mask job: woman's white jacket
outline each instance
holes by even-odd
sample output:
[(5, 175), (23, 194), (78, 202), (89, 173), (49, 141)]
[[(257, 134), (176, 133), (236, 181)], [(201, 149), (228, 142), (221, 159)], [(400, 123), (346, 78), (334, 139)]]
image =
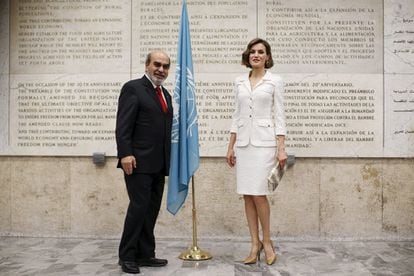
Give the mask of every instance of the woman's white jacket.
[(261, 147), (276, 147), (276, 135), (286, 135), (285, 121), (283, 101), (283, 93), (284, 91), (282, 78), (279, 75), (273, 74), (267, 71), (262, 79), (256, 86), (252, 92), (248, 74), (236, 78), (235, 83), (235, 110), (232, 118), (231, 133), (236, 133), (236, 146), (241, 147), (250, 144)]

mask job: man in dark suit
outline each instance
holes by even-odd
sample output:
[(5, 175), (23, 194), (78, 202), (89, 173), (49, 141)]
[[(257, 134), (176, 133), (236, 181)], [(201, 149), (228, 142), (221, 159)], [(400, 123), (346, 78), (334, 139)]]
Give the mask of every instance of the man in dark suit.
[[(118, 154), (118, 167), (123, 169), (126, 186), (130, 202), (128, 208), (125, 220), (124, 228), (119, 248), (119, 263), (125, 273), (140, 273), (139, 266), (165, 266), (168, 260), (155, 258), (155, 245), (154, 228), (161, 204), (165, 181), (165, 177), (169, 172), (172, 118), (173, 114), (171, 97), (166, 89), (162, 87), (163, 81), (167, 78), (170, 65), (170, 59), (167, 54), (161, 51), (156, 51), (148, 54), (145, 64), (145, 74), (142, 78), (129, 81), (123, 85), (119, 98), (116, 125), (116, 138)], [(158, 89), (160, 94), (156, 94)]]

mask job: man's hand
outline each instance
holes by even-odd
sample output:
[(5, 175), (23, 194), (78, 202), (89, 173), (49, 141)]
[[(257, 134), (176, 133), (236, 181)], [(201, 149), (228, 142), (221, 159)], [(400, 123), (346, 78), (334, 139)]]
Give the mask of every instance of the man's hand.
[(122, 158), (121, 161), (121, 165), (125, 173), (128, 175), (132, 174), (134, 168), (135, 170), (136, 166), (136, 161), (135, 157), (131, 155), (132, 156), (127, 156)]

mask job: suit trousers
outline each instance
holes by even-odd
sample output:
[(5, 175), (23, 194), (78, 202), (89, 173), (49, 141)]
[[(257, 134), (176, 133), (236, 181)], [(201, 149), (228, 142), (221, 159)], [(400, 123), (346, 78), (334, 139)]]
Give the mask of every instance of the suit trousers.
[(154, 228), (159, 212), (162, 199), (165, 181), (165, 177), (161, 172), (148, 174), (140, 173), (134, 173), (130, 175), (124, 174), (127, 190), (130, 202), (128, 207), (119, 248), (119, 258), (124, 261), (135, 261), (140, 258), (144, 258), (155, 257), (155, 245)]

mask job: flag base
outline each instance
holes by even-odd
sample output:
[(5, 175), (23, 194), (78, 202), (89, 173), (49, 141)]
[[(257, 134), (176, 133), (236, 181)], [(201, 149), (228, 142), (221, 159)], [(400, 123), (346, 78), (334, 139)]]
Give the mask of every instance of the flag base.
[(179, 256), (180, 259), (193, 261), (206, 260), (211, 259), (212, 257), (210, 253), (206, 251), (204, 251), (200, 249), (196, 246), (194, 246), (189, 249), (181, 253)]

